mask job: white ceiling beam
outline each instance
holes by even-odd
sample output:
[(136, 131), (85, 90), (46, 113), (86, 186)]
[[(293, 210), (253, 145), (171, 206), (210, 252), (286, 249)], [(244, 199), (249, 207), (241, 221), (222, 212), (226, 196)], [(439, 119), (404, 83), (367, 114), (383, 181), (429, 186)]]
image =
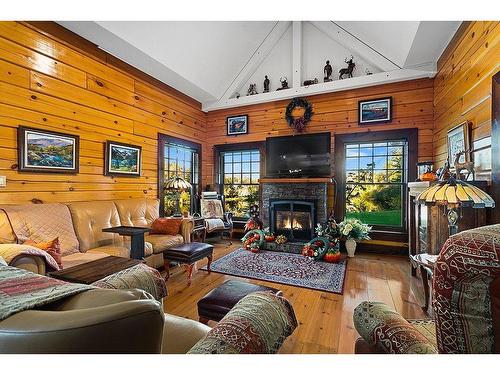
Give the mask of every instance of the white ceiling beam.
[(301, 61), (302, 63), (302, 21), (293, 21), (292, 28), (293, 26), (292, 33), (292, 68), (293, 76), (292, 83), (292, 87), (300, 87), (301, 85), (302, 67)]
[(293, 87), (289, 89), (285, 90), (276, 91), (249, 96), (242, 96), (239, 98), (231, 98), (214, 102), (203, 104), (202, 110), (206, 112), (215, 110), (231, 108), (281, 100), (299, 96), (306, 96), (354, 89), (391, 83), (416, 79), (425, 78), (432, 78), (437, 73), (434, 71), (428, 71), (405, 69), (399, 69), (388, 72), (375, 73), (375, 74), (350, 78), (306, 86)]
[(383, 71), (391, 71), (395, 69), (399, 69), (400, 67), (366, 44), (334, 23), (332, 22), (326, 22), (310, 21), (314, 26), (338, 43), (353, 53), (358, 55), (372, 65), (377, 67)]
[(250, 78), (255, 72), (260, 65), (269, 54), (290, 26), (291, 21), (278, 21), (272, 31), (271, 31), (240, 72), (225, 91), (220, 101), (225, 101), (232, 97)]

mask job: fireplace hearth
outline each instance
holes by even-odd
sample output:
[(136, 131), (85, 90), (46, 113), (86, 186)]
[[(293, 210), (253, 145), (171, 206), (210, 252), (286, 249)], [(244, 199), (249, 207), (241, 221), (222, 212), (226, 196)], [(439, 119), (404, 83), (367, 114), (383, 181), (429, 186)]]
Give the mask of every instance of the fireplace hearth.
[(272, 199), (269, 203), (269, 222), (271, 231), (278, 235), (283, 234), (291, 241), (309, 241), (314, 235), (314, 228), (316, 224), (316, 202), (312, 200), (288, 200)]

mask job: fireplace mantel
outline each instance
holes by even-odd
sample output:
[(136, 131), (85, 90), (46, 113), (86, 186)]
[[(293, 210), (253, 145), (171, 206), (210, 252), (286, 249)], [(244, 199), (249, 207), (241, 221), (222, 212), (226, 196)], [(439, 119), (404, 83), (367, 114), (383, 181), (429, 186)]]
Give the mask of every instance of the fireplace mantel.
[(262, 178), (257, 181), (260, 183), (327, 183), (331, 182), (331, 178)]

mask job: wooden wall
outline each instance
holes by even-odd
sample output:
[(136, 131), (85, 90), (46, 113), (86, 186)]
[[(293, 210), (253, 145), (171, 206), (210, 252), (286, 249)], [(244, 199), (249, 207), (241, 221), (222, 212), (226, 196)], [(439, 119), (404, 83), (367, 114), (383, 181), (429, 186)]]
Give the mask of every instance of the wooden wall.
[[(0, 175), (7, 175), (7, 188), (0, 188), (0, 204), (11, 203), (29, 203), (33, 198), (46, 202), (59, 202), (157, 196), (157, 140), (159, 132), (201, 143), (205, 136), (205, 116), (198, 102), (158, 82), (102, 51), (95, 46), (53, 23), (34, 23), (0, 22)], [(59, 174), (17, 173), (17, 153), (16, 128), (20, 125), (80, 135), (80, 173), (76, 175)], [(143, 149), (142, 174), (141, 178), (109, 177), (103, 175), (104, 153), (104, 143), (107, 139), (140, 145)]]
[(492, 109), (491, 88), (491, 77), (499, 70), (500, 62), (500, 29), (499, 22), (469, 22), (464, 24), (443, 54), (438, 62), (438, 72), (434, 82), (434, 142), (433, 153), (436, 167), (443, 165), (447, 158), (447, 131), (451, 128), (466, 120), (472, 123), (472, 140), (478, 140), (491, 135), (491, 113)]
[[(311, 121), (307, 125), (306, 133), (330, 131), (332, 135), (332, 145), (336, 134), (410, 128), (418, 128), (419, 132), (418, 160), (425, 160), (432, 159), (433, 115), (433, 79), (423, 79), (339, 92), (312, 96), (308, 98), (313, 107), (314, 114)], [(292, 133), (284, 118), (285, 110), (289, 100), (280, 101), (211, 112), (207, 113), (207, 139), (203, 161), (203, 184), (214, 184), (214, 157), (213, 146), (219, 144), (244, 142), (261, 141), (270, 136), (288, 135)], [(365, 126), (359, 126), (357, 108), (359, 100), (379, 98), (393, 96), (393, 122), (388, 124)], [(248, 114), (249, 118), (249, 134), (229, 137), (226, 136), (226, 116)]]

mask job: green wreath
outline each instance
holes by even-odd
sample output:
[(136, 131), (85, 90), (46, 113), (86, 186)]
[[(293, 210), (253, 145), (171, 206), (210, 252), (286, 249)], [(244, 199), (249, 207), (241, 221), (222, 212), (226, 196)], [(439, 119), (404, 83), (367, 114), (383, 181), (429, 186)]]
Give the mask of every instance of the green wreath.
[[(296, 131), (300, 133), (300, 132), (304, 131), (306, 125), (311, 119), (313, 113), (312, 110), (312, 106), (306, 99), (302, 98), (293, 98), (288, 105), (286, 109), (285, 117), (288, 124), (291, 127)], [(294, 118), (292, 114), (293, 110), (298, 107), (304, 108), (304, 115), (298, 118)]]
[[(310, 247), (310, 246), (314, 247), (317, 251), (317, 255), (313, 256), (312, 257), (316, 260), (321, 260), (323, 257), (328, 251), (330, 242), (328, 238), (324, 237), (316, 237), (304, 245), (304, 248)], [(319, 241), (323, 243), (323, 246), (317, 246), (315, 243)], [(307, 255), (303, 250), (303, 255)]]
[(259, 229), (255, 229), (248, 232), (247, 232), (241, 240), (244, 245), (246, 241), (246, 240), (255, 235), (253, 234), (259, 234), (260, 237), (258, 241), (257, 240), (257, 245), (253, 245), (260, 249), (264, 243), (265, 239), (265, 232)]

